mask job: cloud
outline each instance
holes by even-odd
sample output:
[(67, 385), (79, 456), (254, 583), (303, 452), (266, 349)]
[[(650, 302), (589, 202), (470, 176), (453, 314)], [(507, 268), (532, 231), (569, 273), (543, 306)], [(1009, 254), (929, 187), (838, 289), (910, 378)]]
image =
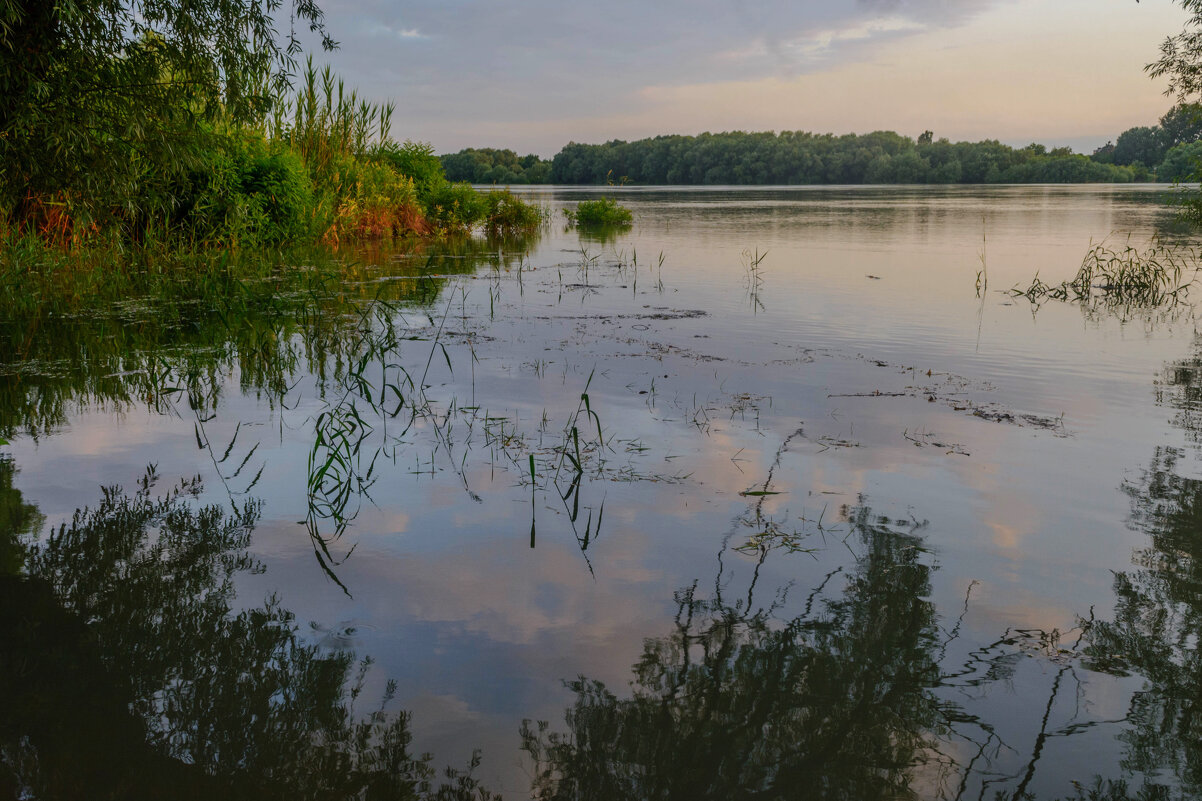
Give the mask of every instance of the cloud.
[[(395, 98), (402, 112), (420, 120), (466, 121), (485, 118), (494, 124), (519, 123), (637, 110), (644, 101), (639, 91), (648, 86), (696, 85), (711, 82), (794, 76), (854, 59), (880, 42), (929, 30), (956, 26), (1004, 0), (895, 0), (891, 2), (822, 2), (790, 0), (667, 0), (652, 4), (630, 0), (614, 0), (604, 5), (528, 0), (500, 4), (486, 0), (396, 3), (389, 0), (326, 0), (322, 4), (334, 35), (344, 43), (330, 59), (349, 81), (369, 96)], [(419, 47), (397, 46), (398, 42), (423, 44)]]
[(429, 39), (416, 28), (401, 28), (378, 22), (368, 21), (364, 27), (364, 31), (369, 37), (382, 36), (400, 39)]

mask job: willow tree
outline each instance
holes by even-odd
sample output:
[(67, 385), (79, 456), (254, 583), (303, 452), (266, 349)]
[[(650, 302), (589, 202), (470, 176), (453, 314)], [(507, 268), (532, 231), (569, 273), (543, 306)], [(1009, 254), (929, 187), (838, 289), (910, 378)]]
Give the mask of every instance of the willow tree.
[[(47, 208), (67, 204), (84, 219), (102, 214), (135, 215), (150, 205), (170, 202), (170, 198), (154, 197), (149, 178), (181, 173), (203, 145), (198, 136), (218, 116), (235, 124), (257, 118), (265, 112), (274, 93), (286, 85), (305, 30), (319, 37), (326, 49), (335, 48), (316, 0), (223, 0), (0, 0), (0, 209), (16, 224), (34, 223)], [(286, 15), (287, 30), (278, 30), (276, 18)]]
[[(1182, 104), (1191, 104), (1188, 108), (1197, 109), (1196, 105), (1202, 98), (1202, 0), (1177, 0), (1178, 4), (1189, 13), (1181, 33), (1166, 38), (1161, 47), (1160, 57), (1145, 68), (1152, 77), (1169, 79), (1166, 94), (1173, 96)], [(1202, 192), (1188, 190), (1180, 198), (1186, 216), (1196, 222), (1202, 222)], [(1196, 167), (1189, 179), (1195, 181), (1202, 180), (1202, 168)]]

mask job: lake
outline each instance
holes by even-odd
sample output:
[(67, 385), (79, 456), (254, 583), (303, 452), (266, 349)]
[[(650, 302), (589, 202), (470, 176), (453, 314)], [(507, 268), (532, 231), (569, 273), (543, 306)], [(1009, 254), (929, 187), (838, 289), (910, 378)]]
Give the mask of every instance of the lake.
[(131, 303), (111, 314), (42, 322), (0, 369), (1, 522), (33, 545), (25, 570), (54, 588), (47, 631), (65, 631), (56, 602), (91, 629), (101, 662), (123, 677), (115, 704), (132, 709), (157, 751), (220, 776), (287, 762), (283, 755), (331, 724), (305, 705), (306, 691), (339, 708), (359, 681), (349, 718), (408, 709), (413, 754), (432, 752), (434, 766), (479, 763), (472, 775), (507, 798), (747, 797), (902, 798), (1072, 797), (1097, 779), (1165, 785), (1174, 797), (1202, 792), (1202, 460), (1202, 350), (1192, 305), (1153, 309), (1099, 303), (1030, 302), (1009, 289), (1072, 279), (1092, 246), (1188, 246), (1157, 186), (609, 188), (635, 217), (631, 229), (588, 234), (565, 228), (559, 210), (602, 191), (539, 186), (521, 194), (556, 211), (540, 237), (343, 253), (339, 282), (253, 311)]

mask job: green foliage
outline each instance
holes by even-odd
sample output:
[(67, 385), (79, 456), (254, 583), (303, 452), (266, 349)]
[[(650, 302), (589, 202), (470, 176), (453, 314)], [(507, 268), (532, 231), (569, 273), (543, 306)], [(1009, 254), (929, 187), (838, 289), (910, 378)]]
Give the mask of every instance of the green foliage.
[(579, 227), (629, 226), (632, 222), (633, 216), (630, 210), (620, 205), (615, 198), (608, 198), (580, 201), (575, 210), (565, 210), (565, 214), (570, 222)]
[(433, 145), (407, 140), (402, 144), (387, 142), (383, 143), (372, 153), (375, 157), (389, 163), (398, 173), (411, 179), (419, 201), (425, 209), (429, 209), (429, 200), (448, 182), (443, 170), (443, 162), (434, 154)]
[(1157, 126), (1130, 128), (1118, 137), (1113, 155), (1114, 164), (1129, 165), (1137, 163), (1150, 167), (1157, 165), (1163, 158), (1167, 148), (1162, 132)]
[(477, 184), (537, 184), (550, 182), (551, 162), (532, 154), (520, 158), (513, 150), (488, 148), (477, 149), (469, 148), (454, 154), (443, 155), (441, 159), (448, 179), (454, 181), (465, 181)]
[(1074, 279), (1055, 286), (1048, 285), (1036, 276), (1028, 288), (1011, 290), (1012, 294), (1023, 296), (1036, 304), (1048, 299), (1110, 306), (1134, 306), (1152, 308), (1175, 304), (1186, 297), (1195, 281), (1199, 263), (1199, 254), (1190, 248), (1167, 245), (1154, 238), (1142, 251), (1128, 242), (1114, 249), (1103, 242), (1093, 246), (1086, 255)]
[(1029, 161), (1006, 168), (998, 174), (998, 181), (1005, 183), (1129, 183), (1135, 179), (1135, 173), (1132, 169), (1109, 164), (1098, 163), (1083, 155), (1066, 155), (1062, 156), (1040, 156)]
[(451, 183), (443, 182), (428, 198), (427, 213), (431, 222), (436, 228), (450, 232), (466, 232), (483, 221), (490, 211), (487, 200), (466, 183)]
[(1202, 94), (1202, 0), (1177, 0), (1176, 4), (1182, 7), (1187, 13), (1188, 17), (1180, 33), (1165, 40), (1162, 44), (1160, 58), (1145, 68), (1153, 78), (1167, 77), (1169, 84), (1169, 92), (1183, 102), (1196, 101)]
[(1136, 171), (1103, 166), (1064, 148), (1049, 151), (1041, 145), (1015, 149), (993, 140), (972, 143), (935, 139), (925, 133), (917, 142), (894, 133), (880, 131), (864, 135), (822, 135), (803, 132), (752, 133), (734, 132), (694, 136), (664, 136), (630, 142), (616, 140), (600, 145), (568, 144), (553, 158), (550, 177), (553, 183), (582, 184), (607, 184), (615, 174), (643, 184), (922, 184), (1022, 182), (1124, 182), (1136, 179)]
[(1164, 144), (1169, 147), (1195, 142), (1202, 138), (1202, 105), (1195, 103), (1183, 103), (1172, 107), (1160, 120), (1160, 127)]
[(1194, 180), (1202, 160), (1202, 142), (1195, 141), (1177, 145), (1170, 149), (1156, 171), (1157, 179), (1162, 182), (1180, 182)]
[(292, 148), (303, 158), (316, 180), (321, 180), (334, 170), (340, 158), (366, 156), (371, 148), (388, 142), (394, 105), (378, 105), (359, 99), (356, 89), (347, 90), (343, 80), (337, 77), (328, 65), (318, 70), (309, 57), (306, 62), (299, 88), (291, 95), (281, 94), (274, 99), (268, 130), (271, 138)]
[[(45, 204), (52, 201), (68, 212), (75, 226), (119, 224), (134, 231), (147, 217), (167, 213), (174, 200), (165, 188), (197, 162), (207, 147), (196, 121), (254, 121), (267, 109), (272, 86), (282, 86), (298, 44), (292, 37), (281, 42), (274, 29), (272, 13), (280, 4), (200, 0), (186, 4), (165, 0), (80, 0), (67, 4), (38, 0), (6, 0), (0, 4), (0, 160), (0, 205), (15, 223), (39, 227), (47, 223)], [(324, 35), (322, 13), (312, 0), (294, 0), (290, 6), (293, 18)]]
[(506, 190), (494, 190), (489, 192), (485, 198), (486, 207), (485, 226), (490, 232), (507, 233), (516, 233), (529, 232), (537, 229), (547, 220), (548, 214), (540, 207), (522, 200)]
[(254, 222), (260, 241), (275, 243), (302, 237), (308, 233), (308, 213), (312, 206), (313, 186), (306, 165), (295, 152), (278, 150), (250, 159), (238, 180), (238, 194), (245, 199), (246, 213)]
[(210, 145), (188, 172), (169, 184), (175, 207), (158, 224), (166, 236), (209, 246), (219, 245), (232, 246), (277, 245), (306, 238), (313, 232), (314, 186), (307, 166), (297, 153), (280, 145), (267, 142), (255, 131), (221, 135), (211, 134)]

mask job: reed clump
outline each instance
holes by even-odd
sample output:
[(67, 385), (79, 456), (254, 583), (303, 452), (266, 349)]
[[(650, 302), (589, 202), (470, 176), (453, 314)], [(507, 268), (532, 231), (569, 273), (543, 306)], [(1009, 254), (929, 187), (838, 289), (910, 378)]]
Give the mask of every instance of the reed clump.
[(1118, 247), (1113, 247), (1104, 242), (1091, 245), (1074, 279), (1050, 286), (1036, 275), (1026, 288), (1015, 287), (1010, 291), (1014, 295), (1024, 297), (1036, 304), (1047, 300), (1147, 307), (1171, 305), (1183, 301), (1196, 281), (1199, 255), (1193, 248), (1165, 243), (1154, 237), (1142, 250), (1129, 241)]

